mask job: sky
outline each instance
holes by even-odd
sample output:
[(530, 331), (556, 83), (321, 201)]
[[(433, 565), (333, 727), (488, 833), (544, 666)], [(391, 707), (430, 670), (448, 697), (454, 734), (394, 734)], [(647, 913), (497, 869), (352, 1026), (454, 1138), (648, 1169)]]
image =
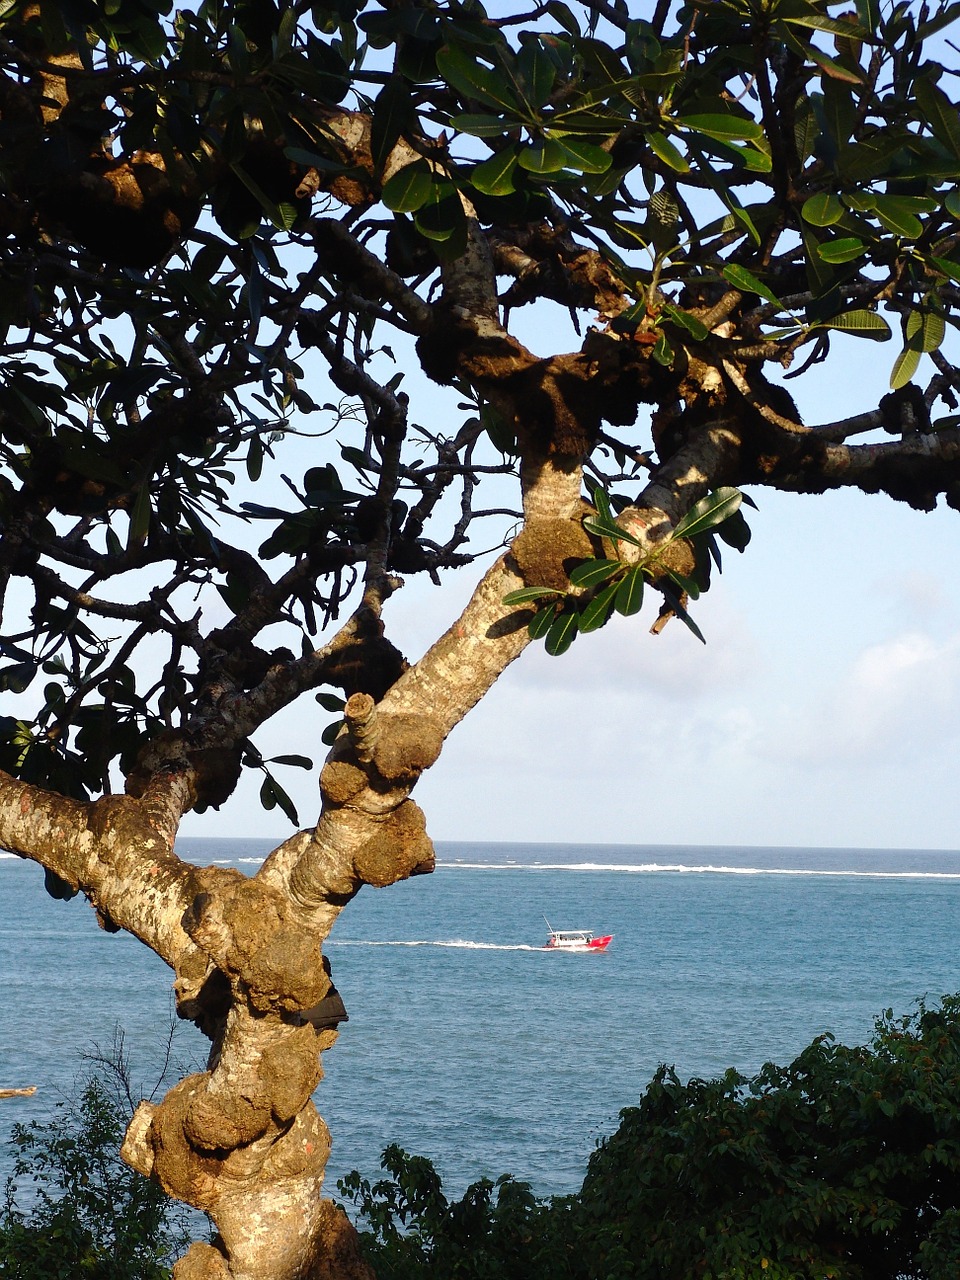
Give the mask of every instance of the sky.
[[(693, 610), (706, 642), (705, 647), (676, 620), (652, 637), (653, 601), (635, 619), (617, 619), (555, 659), (534, 643), (450, 737), (439, 760), (414, 791), (435, 841), (470, 841), (960, 849), (960, 791), (952, 778), (960, 740), (960, 609), (955, 588), (960, 516), (944, 506), (926, 515), (883, 496), (842, 493), (806, 497), (757, 489), (758, 511), (747, 512), (754, 536), (744, 554), (725, 549), (724, 570)], [(790, 385), (809, 424), (874, 407), (885, 390), (896, 347), (845, 339), (830, 362)], [(443, 588), (411, 582), (387, 604), (388, 634), (414, 661), (460, 612), (478, 575), (476, 567), (445, 578)], [(291, 829), (278, 811), (264, 812), (251, 786), (212, 816), (188, 815), (182, 834), (285, 838)], [(256, 736), (264, 755), (296, 751), (322, 759), (318, 735), (331, 717), (308, 698), (279, 717)], [(303, 826), (315, 819), (319, 800), (315, 775), (286, 768), (278, 775), (298, 806)]]

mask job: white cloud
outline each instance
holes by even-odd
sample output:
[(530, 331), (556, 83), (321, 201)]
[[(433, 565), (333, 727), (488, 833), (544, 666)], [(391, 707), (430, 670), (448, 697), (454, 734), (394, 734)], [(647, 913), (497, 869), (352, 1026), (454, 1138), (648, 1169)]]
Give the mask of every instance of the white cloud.
[(957, 712), (960, 707), (960, 635), (939, 642), (923, 632), (911, 631), (865, 648), (848, 667), (832, 671), (832, 678), (803, 703), (787, 703), (775, 724), (768, 724), (757, 742), (758, 754), (806, 767), (834, 769), (839, 766), (865, 768), (894, 758), (903, 761), (943, 751), (945, 741), (957, 737)]
[(711, 601), (712, 610), (703, 601), (693, 608), (697, 622), (707, 639), (705, 646), (679, 621), (673, 618), (658, 637), (648, 633), (657, 612), (647, 605), (640, 615), (628, 619), (615, 615), (603, 630), (579, 637), (569, 651), (558, 658), (549, 657), (540, 643), (533, 644), (506, 677), (513, 684), (545, 692), (573, 690), (593, 696), (625, 697), (633, 694), (686, 701), (749, 683), (766, 664), (756, 642), (742, 617), (720, 601)]

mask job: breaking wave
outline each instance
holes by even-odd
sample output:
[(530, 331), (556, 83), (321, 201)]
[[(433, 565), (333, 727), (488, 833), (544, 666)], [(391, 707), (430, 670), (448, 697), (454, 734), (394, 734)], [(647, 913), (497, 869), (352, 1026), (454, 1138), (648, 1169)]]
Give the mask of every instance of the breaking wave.
[(824, 869), (820, 868), (748, 867), (709, 864), (693, 865), (678, 863), (643, 863), (639, 864), (619, 863), (579, 862), (574, 863), (466, 862), (438, 862), (438, 870), (481, 870), (488, 871), (519, 870), (533, 872), (590, 872), (636, 874), (669, 873), (699, 875), (771, 876), (920, 880), (960, 880), (960, 872), (907, 870), (887, 871), (868, 869)]

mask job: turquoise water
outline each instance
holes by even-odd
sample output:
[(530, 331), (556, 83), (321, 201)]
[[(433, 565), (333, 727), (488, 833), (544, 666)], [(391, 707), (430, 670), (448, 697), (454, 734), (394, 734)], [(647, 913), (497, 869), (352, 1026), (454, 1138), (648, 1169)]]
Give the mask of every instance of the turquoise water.
[[(365, 889), (343, 913), (327, 945), (336, 981), (351, 1016), (325, 1060), (326, 1078), (316, 1098), (335, 1138), (328, 1185), (353, 1166), (375, 1175), (382, 1147), (393, 1141), (435, 1160), (451, 1191), (478, 1177), (512, 1171), (544, 1194), (576, 1189), (596, 1141), (616, 1127), (619, 1109), (635, 1102), (659, 1061), (674, 1063), (682, 1076), (714, 1074), (731, 1065), (750, 1071), (766, 1060), (787, 1060), (823, 1030), (853, 1043), (869, 1039), (875, 1015), (888, 1006), (906, 1012), (917, 998), (960, 990), (960, 854), (893, 851), (449, 844), (440, 846), (438, 871), (383, 891)], [(150, 1092), (171, 1013), (170, 976), (164, 965), (131, 938), (101, 933), (84, 902), (58, 903), (44, 895), (40, 870), (14, 859), (0, 859), (0, 964), (7, 980), (0, 1044), (0, 1085), (38, 1084), (34, 1099), (0, 1102), (0, 1143), (13, 1121), (46, 1117), (75, 1077), (80, 1049), (110, 1043), (115, 1022), (123, 1025), (137, 1080)], [(602, 956), (545, 953), (545, 914), (556, 928), (588, 928), (616, 935)], [(251, 872), (266, 849), (257, 841), (183, 841), (183, 856), (220, 856)], [(187, 1069), (203, 1062), (206, 1042), (189, 1025), (178, 1032), (176, 1053)], [(0, 1178), (10, 1163), (0, 1149)]]

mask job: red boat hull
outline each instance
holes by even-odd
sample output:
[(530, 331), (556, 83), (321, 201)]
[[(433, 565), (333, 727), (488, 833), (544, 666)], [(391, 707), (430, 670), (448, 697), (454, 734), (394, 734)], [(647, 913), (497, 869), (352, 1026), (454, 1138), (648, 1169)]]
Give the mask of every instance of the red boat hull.
[(608, 947), (612, 940), (612, 935), (608, 935), (599, 938), (595, 938), (589, 941), (588, 946), (588, 950), (593, 950), (604, 951)]
[(557, 943), (552, 936), (546, 945), (545, 949), (572, 953), (599, 952), (605, 951), (611, 942), (614, 935), (607, 935), (599, 937), (592, 937), (581, 942)]

